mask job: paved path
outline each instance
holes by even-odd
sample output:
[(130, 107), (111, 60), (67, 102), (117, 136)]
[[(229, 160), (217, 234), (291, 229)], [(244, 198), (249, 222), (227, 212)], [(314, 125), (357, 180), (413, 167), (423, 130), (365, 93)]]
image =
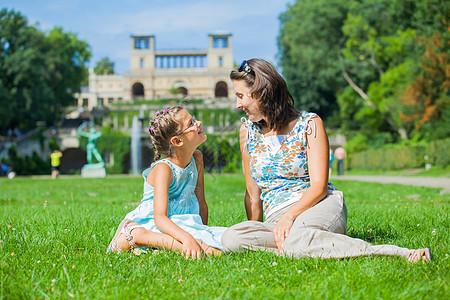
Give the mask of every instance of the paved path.
[(450, 178), (442, 177), (430, 177), (408, 176), (387, 176), (365, 175), (343, 175), (339, 176), (332, 176), (330, 180), (336, 179), (337, 180), (349, 180), (369, 182), (386, 183), (408, 185), (419, 186), (423, 186), (437, 188), (443, 188), (440, 194), (445, 194), (450, 193)]

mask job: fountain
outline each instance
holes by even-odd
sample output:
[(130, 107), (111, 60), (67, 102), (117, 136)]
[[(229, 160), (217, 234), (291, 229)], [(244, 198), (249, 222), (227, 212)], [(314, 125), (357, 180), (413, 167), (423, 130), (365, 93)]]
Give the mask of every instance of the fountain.
[(131, 164), (132, 174), (134, 175), (138, 175), (140, 171), (141, 165), (141, 129), (139, 125), (139, 120), (137, 116), (134, 116), (132, 121), (131, 140)]

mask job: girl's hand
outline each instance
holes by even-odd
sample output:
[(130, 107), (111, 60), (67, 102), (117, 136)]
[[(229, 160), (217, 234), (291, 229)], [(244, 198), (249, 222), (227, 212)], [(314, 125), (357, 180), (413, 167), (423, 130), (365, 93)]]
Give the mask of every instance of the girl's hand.
[(201, 259), (203, 251), (202, 249), (195, 239), (192, 236), (183, 241), (182, 242), (183, 247), (182, 252), (185, 256), (187, 258), (191, 257), (194, 259)]
[(281, 251), (283, 250), (284, 242), (289, 233), (294, 221), (295, 220), (286, 214), (281, 217), (273, 231), (275, 241), (278, 249)]

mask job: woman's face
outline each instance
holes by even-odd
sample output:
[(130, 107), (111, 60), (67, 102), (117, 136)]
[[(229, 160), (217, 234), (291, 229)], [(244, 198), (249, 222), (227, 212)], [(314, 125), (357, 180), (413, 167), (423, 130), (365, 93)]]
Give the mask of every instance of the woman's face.
[(234, 91), (237, 98), (236, 101), (236, 108), (241, 109), (246, 113), (249, 120), (253, 122), (257, 122), (265, 118), (261, 111), (258, 104), (258, 100), (253, 98), (251, 95), (250, 89), (247, 84), (244, 80), (233, 80)]

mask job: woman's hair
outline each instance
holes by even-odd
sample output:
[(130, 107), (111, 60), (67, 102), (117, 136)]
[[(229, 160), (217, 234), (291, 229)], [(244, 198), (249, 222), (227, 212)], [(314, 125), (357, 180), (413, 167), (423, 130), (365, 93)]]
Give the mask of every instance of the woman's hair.
[(251, 69), (238, 70), (242, 68), (231, 70), (230, 77), (231, 80), (244, 80), (250, 89), (251, 95), (253, 98), (258, 100), (259, 107), (263, 115), (266, 117), (266, 121), (256, 122), (261, 126), (267, 126), (271, 129), (279, 130), (293, 119), (298, 117), (299, 113), (294, 106), (294, 100), (288, 89), (285, 81), (282, 77), (270, 63), (262, 59), (251, 59), (246, 62)]
[(170, 157), (174, 154), (172, 146), (170, 139), (178, 133), (181, 130), (179, 121), (177, 117), (178, 112), (184, 109), (180, 106), (175, 106), (156, 112), (155, 118), (149, 122), (149, 130), (151, 142), (154, 148), (155, 152), (154, 159), (155, 161), (160, 159), (162, 154), (163, 156)]

